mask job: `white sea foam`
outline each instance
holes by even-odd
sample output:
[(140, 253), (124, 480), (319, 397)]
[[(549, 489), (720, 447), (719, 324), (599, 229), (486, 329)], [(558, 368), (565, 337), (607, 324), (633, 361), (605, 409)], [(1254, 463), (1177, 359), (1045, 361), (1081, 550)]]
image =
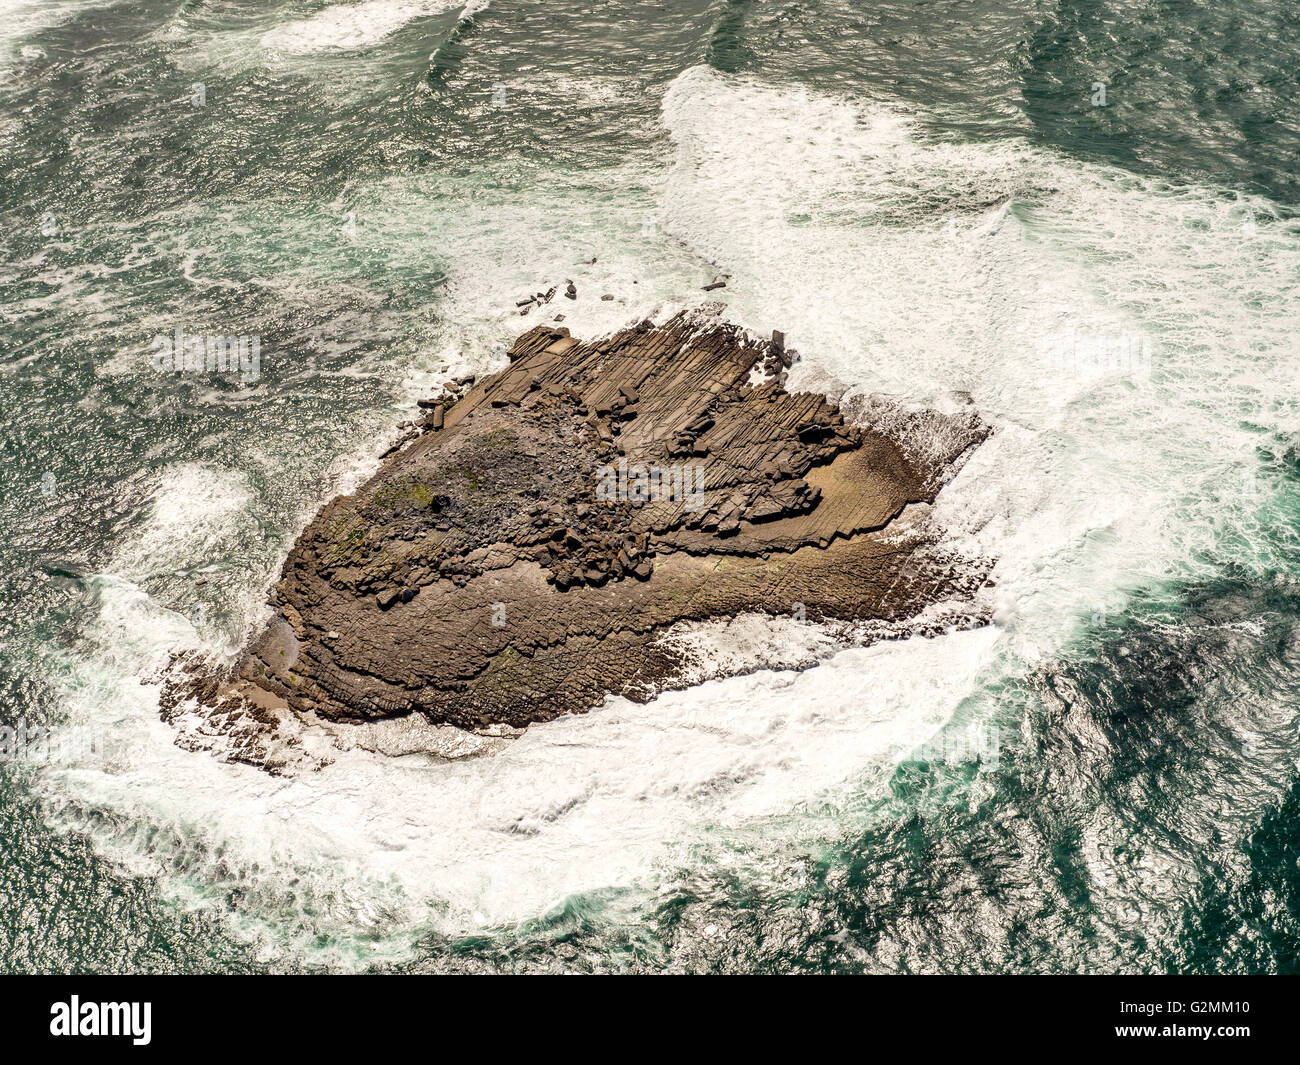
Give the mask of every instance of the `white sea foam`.
[[(1194, 572), (1198, 556), (1226, 534), (1249, 539), (1254, 510), (1239, 491), (1264, 428), (1288, 434), (1300, 429), (1293, 312), (1300, 285), (1300, 242), (1268, 202), (1205, 187), (1174, 190), (1116, 169), (1080, 163), (1012, 139), (978, 144), (927, 138), (900, 109), (811, 93), (695, 68), (675, 79), (663, 106), (677, 154), (664, 199), (663, 221), (668, 230), (732, 274), (731, 313), (758, 326), (777, 319), (805, 358), (791, 385), (837, 380), (914, 403), (942, 402), (955, 389), (966, 393), (999, 430), (940, 500), (936, 515), (962, 538), (964, 547), (1001, 557), (1003, 612), (1027, 621), (1007, 631), (1028, 660), (1054, 652), (1080, 617), (1122, 605), (1124, 590), (1164, 573)], [(1151, 341), (1149, 374), (1097, 364), (1087, 343), (1118, 336)], [(1062, 359), (1061, 336), (1082, 341)]]
[(37, 44), (21, 45), (23, 40), (40, 31), (58, 25), (83, 11), (99, 6), (106, 6), (102, 0), (98, 4), (92, 0), (0, 0), (0, 60), (7, 61), (20, 56), (24, 59), (44, 58), (44, 51)]
[(984, 662), (995, 635), (990, 629), (846, 652), (807, 673), (758, 673), (664, 695), (645, 706), (613, 698), (601, 710), (530, 730), (498, 755), (442, 765), (351, 751), (322, 771), (286, 780), (177, 749), (172, 730), (157, 721), (156, 691), (130, 675), (156, 665), (164, 649), (193, 640), (185, 625), (125, 581), (100, 579), (102, 637), (113, 647), (112, 659), (83, 669), (68, 693), (76, 724), (113, 730), (121, 764), (58, 772), (48, 780), (55, 820), (83, 831), (137, 872), (167, 872), (169, 886), (186, 904), (214, 904), (236, 889), (251, 903), (240, 906), (244, 932), (272, 949), (334, 964), (361, 963), (400, 955), (420, 931), (457, 932), (512, 923), (545, 913), (573, 894), (646, 882), (683, 859), (682, 845), (702, 846), (704, 828), (737, 830), (813, 797), (826, 801), (883, 785), (883, 768), (922, 742), (946, 720)]
[[(940, 497), (935, 512), (968, 549), (1002, 557), (996, 626), (836, 653), (808, 672), (757, 672), (666, 694), (642, 707), (615, 699), (595, 712), (536, 727), (497, 756), (442, 765), (351, 750), (322, 772), (284, 781), (177, 749), (157, 717), (156, 692), (136, 681), (171, 646), (194, 646), (200, 635), (138, 589), (147, 574), (192, 565), (242, 521), (238, 477), (182, 469), (185, 512), (162, 490), (142, 537), (99, 583), (98, 657), (77, 667), (66, 693), (74, 715), (130, 732), (132, 756), (109, 768), (52, 775), (49, 807), (123, 861), (157, 874), (188, 903), (229, 905), (241, 931), (278, 958), (287, 952), (346, 965), (404, 953), (420, 930), (503, 925), (543, 913), (575, 892), (653, 884), (747, 829), (782, 815), (811, 802), (876, 795), (899, 757), (927, 738), (990, 676), (1019, 670), (1063, 647), (1075, 625), (1097, 607), (1118, 609), (1129, 587), (1168, 573), (1195, 573), (1198, 555), (1226, 536), (1252, 543), (1259, 509), (1236, 494), (1258, 422), (1271, 431), (1294, 431), (1296, 241), (1261, 200), (1249, 202), (1261, 224), (1248, 239), (1239, 228), (1241, 204), (1213, 189), (1173, 189), (1018, 143), (931, 143), (899, 112), (698, 70), (677, 79), (663, 110), (677, 153), (661, 202), (630, 172), (606, 175), (618, 195), (537, 185), (527, 206), (445, 182), (440, 246), (455, 249), (442, 304), (447, 351), (430, 355), (428, 366), (489, 366), (494, 345), (530, 323), (562, 313), (577, 335), (591, 336), (692, 294), (684, 279), (729, 270), (730, 315), (759, 330), (781, 327), (805, 358), (795, 377), (891, 393), (902, 403), (945, 402), (964, 390), (998, 430)], [(1050, 338), (1069, 329), (1082, 334), (1150, 333), (1159, 343), (1149, 380), (1061, 373)], [(751, 666), (771, 638), (745, 621), (702, 628), (688, 643), (698, 675)], [(358, 215), (363, 235), (417, 234), (433, 193), (412, 179), (376, 190)], [(580, 295), (521, 318), (513, 301), (571, 276)], [(828, 653), (815, 631), (803, 629), (779, 650), (802, 660)], [(708, 260), (691, 259), (664, 229)]]
[(165, 468), (155, 483), (149, 507), (149, 516), (142, 529), (129, 539), (112, 566), (112, 573), (137, 583), (159, 573), (196, 569), (227, 550), (231, 539), (238, 535), (240, 524), (251, 520), (247, 510), (252, 494), (243, 473), (233, 468), (212, 468), (193, 463), (181, 463)]
[(465, 7), (467, 17), (488, 6), (484, 2), (466, 4), (463, 0), (362, 0), (358, 3), (331, 5), (306, 18), (282, 24), (267, 32), (260, 41), (264, 48), (291, 54), (306, 54), (327, 51), (357, 50), (372, 47), (414, 20)]
[[(570, 177), (531, 176), (526, 201), (513, 191), (511, 174), (486, 173), (467, 178), (415, 176), (387, 179), (361, 192), (349, 205), (338, 205), (339, 214), (354, 207), (358, 244), (382, 249), (389, 270), (428, 269), (431, 211), (436, 209), (437, 247), (449, 253), (446, 282), (437, 288), (439, 326), (433, 343), (420, 352), (409, 379), (411, 401), (452, 377), (485, 373), (505, 365), (507, 347), (519, 333), (537, 324), (564, 326), (575, 336), (591, 340), (646, 317), (662, 318), (678, 308), (700, 304), (709, 297), (699, 288), (714, 276), (685, 247), (664, 233), (655, 218), (655, 191), (640, 168), (617, 167), (575, 185)], [(549, 291), (551, 299), (521, 314), (517, 302)], [(568, 280), (574, 283), (575, 299), (565, 296)]]

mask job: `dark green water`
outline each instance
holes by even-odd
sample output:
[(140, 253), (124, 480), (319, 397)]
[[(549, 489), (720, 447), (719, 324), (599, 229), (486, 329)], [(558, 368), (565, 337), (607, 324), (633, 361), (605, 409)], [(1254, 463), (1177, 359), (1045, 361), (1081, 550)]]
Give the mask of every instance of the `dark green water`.
[[(109, 753), (65, 765), (37, 757), (0, 765), (0, 967), (7, 971), (510, 970), (1295, 972), (1300, 969), (1300, 543), (1297, 151), (1299, 18), (1284, 3), (501, 3), (210, 3), (0, 1), (0, 604), (0, 723), (91, 737)], [(256, 623), (282, 557), (315, 508), (367, 470), (415, 403), (449, 376), (489, 370), (521, 327), (516, 298), (572, 277), (581, 297), (561, 310), (579, 337), (685, 302), (721, 271), (728, 317), (762, 332), (781, 327), (805, 357), (796, 384), (943, 405), (963, 391), (998, 430), (935, 508), (959, 550), (999, 557), (994, 627), (831, 654), (815, 669), (709, 681), (641, 708), (619, 702), (530, 734), (501, 755), (430, 768), (351, 751), (320, 773), (283, 781), (176, 745), (148, 682), (170, 649), (229, 653)], [(260, 337), (257, 374), (155, 371), (150, 342), (175, 331)], [(1061, 337), (1134, 339), (1151, 359), (1110, 372), (1055, 357)], [(762, 626), (713, 631), (703, 661), (734, 661)]]

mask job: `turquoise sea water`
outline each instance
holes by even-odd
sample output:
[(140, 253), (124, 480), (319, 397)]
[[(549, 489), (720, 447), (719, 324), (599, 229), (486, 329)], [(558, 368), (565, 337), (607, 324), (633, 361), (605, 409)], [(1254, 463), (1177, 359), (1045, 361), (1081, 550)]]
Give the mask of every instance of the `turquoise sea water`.
[[(1300, 20), (1284, 2), (910, 2), (454, 3), (407, 0), (188, 3), (0, 0), (0, 723), (88, 740), (93, 757), (9, 759), (0, 769), (0, 968), (10, 971), (492, 970), (1293, 972), (1300, 969), (1300, 464), (1300, 223), (1296, 222)], [(762, 333), (781, 328), (805, 357), (791, 385), (942, 407), (964, 392), (997, 430), (934, 508), (957, 549), (999, 558), (992, 627), (839, 651), (822, 637), (750, 617), (681, 636), (701, 683), (643, 706), (620, 702), (533, 731), (498, 755), (442, 765), (350, 751), (321, 772), (281, 779), (176, 745), (150, 680), (172, 649), (228, 655), (263, 617), (265, 594), (290, 543), (318, 506), (369, 470), (416, 403), (449, 377), (493, 369), (524, 319), (514, 301), (571, 277), (580, 298), (556, 309), (580, 337), (705, 298), (699, 287), (725, 272), (727, 316)], [(175, 331), (260, 337), (258, 374), (157, 372), (150, 342)], [(737, 663), (811, 658), (818, 667), (724, 677)]]

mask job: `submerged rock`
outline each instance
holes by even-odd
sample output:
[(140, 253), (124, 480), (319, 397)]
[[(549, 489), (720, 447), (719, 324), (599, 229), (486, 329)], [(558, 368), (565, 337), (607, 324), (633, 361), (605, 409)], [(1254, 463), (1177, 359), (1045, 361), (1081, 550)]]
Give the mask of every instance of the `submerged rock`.
[(419, 714), (433, 725), (522, 727), (595, 706), (610, 693), (643, 699), (679, 680), (679, 663), (658, 637), (677, 623), (759, 612), (809, 620), (905, 620), (939, 599), (970, 598), (987, 577), (988, 561), (945, 557), (925, 520), (907, 519), (908, 505), (928, 503), (987, 429), (974, 413), (899, 415), (890, 422), (922, 431), (928, 447), (913, 450), (873, 425), (851, 425), (822, 395), (786, 392), (778, 381), (749, 385), (755, 367), (788, 364), (782, 333), (764, 342), (716, 319), (682, 314), (657, 327), (647, 321), (600, 340), (582, 343), (562, 328), (538, 326), (521, 335), (509, 351), (510, 365), (424, 418), (421, 434), (394, 452), (359, 491), (328, 503), (299, 537), (272, 592), (273, 622), (248, 648), (231, 676), (215, 679), (192, 665), (165, 683), (164, 714), (192, 698), (242, 722), (248, 761), (266, 746), (252, 736), (272, 711), (323, 722), (357, 722)]

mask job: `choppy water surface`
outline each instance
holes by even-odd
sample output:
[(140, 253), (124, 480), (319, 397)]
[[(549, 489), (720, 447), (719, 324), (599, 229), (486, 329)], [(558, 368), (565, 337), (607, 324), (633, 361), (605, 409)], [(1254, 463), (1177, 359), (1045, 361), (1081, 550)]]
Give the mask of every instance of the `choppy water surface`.
[[(4, 721), (90, 739), (95, 756), (0, 767), (0, 966), (12, 970), (435, 969), (838, 971), (1295, 971), (1299, 969), (1300, 515), (1296, 21), (1285, 4), (711, 2), (542, 4), (397, 0), (193, 3), (0, 0), (0, 400), (4, 407), (0, 507), (0, 709)], [(264, 616), (265, 592), (295, 536), (320, 503), (365, 475), (414, 404), (449, 377), (491, 370), (521, 327), (516, 298), (572, 277), (580, 298), (558, 309), (579, 337), (692, 302), (719, 272), (729, 318), (762, 332), (780, 327), (805, 357), (791, 384), (942, 406), (964, 392), (998, 431), (941, 496), (937, 509), (959, 548), (1000, 558), (993, 627), (839, 652), (815, 629), (748, 618), (706, 626), (681, 639), (701, 682), (640, 707), (623, 701), (533, 730), (499, 755), (442, 765), (352, 751), (319, 773), (281, 779), (176, 747), (147, 677), (176, 648), (229, 654)], [(253, 375), (158, 373), (150, 342), (176, 331), (260, 337)], [(718, 679), (737, 664), (811, 657), (819, 666)]]

